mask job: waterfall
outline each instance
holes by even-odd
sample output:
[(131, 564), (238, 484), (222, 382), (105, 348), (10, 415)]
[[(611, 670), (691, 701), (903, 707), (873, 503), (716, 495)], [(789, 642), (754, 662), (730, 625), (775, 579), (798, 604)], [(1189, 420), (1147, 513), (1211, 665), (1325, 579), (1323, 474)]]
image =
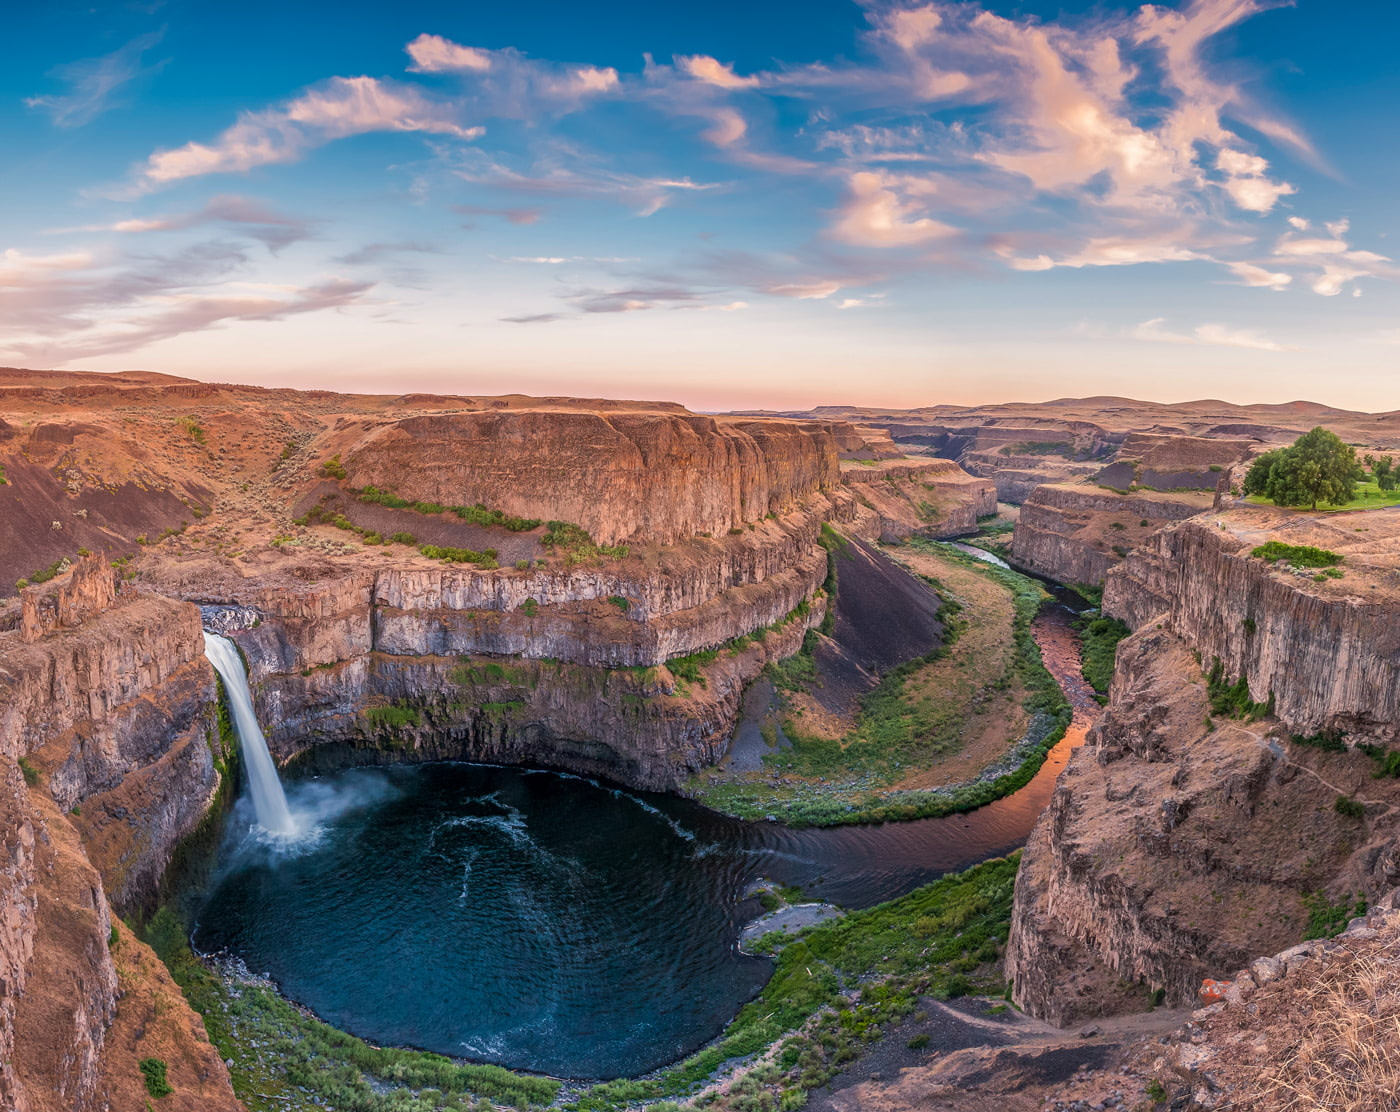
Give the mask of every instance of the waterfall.
[(256, 716), (242, 659), (233, 643), (224, 637), (204, 631), (205, 654), (224, 682), (248, 776), (251, 797), (257, 823), (272, 834), (288, 836), (297, 833), (297, 825), (290, 812), (285, 794)]

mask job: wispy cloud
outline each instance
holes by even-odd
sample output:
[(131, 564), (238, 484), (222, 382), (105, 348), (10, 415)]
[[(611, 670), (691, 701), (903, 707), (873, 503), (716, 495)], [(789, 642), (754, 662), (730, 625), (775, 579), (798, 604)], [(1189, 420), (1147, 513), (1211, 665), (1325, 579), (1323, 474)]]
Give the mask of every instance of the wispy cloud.
[(36, 95), (25, 99), (26, 106), (47, 112), (57, 127), (80, 127), (120, 104), (120, 94), (137, 79), (154, 73), (166, 63), (161, 62), (148, 67), (142, 65), (142, 56), (161, 41), (163, 30), (137, 37), (110, 54), (58, 66), (50, 73), (70, 86), (65, 94)]
[(79, 232), (108, 232), (126, 234), (178, 231), (209, 224), (220, 224), (262, 242), (273, 252), (296, 242), (312, 237), (314, 222), (281, 213), (254, 199), (237, 195), (217, 195), (197, 211), (172, 215), (141, 218), (133, 217), (107, 223), (49, 230), (51, 235)]
[(338, 256), (336, 261), (353, 266), (378, 264), (403, 254), (431, 254), (438, 253), (440, 249), (433, 244), (420, 242), (405, 241), (370, 243), (344, 255)]
[(339, 138), (379, 131), (418, 132), (472, 139), (482, 135), (483, 128), (462, 123), (457, 105), (431, 99), (416, 88), (367, 77), (335, 77), (279, 107), (242, 114), (237, 122), (211, 143), (191, 142), (177, 148), (154, 153), (138, 171), (136, 186), (139, 192), (151, 190), (184, 179), (217, 173), (243, 172), (265, 165), (295, 161), (308, 150)]
[(1266, 337), (1256, 331), (1234, 328), (1218, 323), (1203, 323), (1188, 333), (1173, 331), (1165, 327), (1165, 318), (1156, 318), (1138, 324), (1128, 332), (1129, 338), (1149, 342), (1194, 345), (1223, 346), (1270, 352), (1281, 352), (1297, 350), (1295, 346), (1281, 344)]
[(531, 225), (537, 223), (542, 217), (544, 210), (538, 207), (496, 208), (462, 204), (451, 206), (452, 211), (468, 216), (485, 215), (498, 217), (516, 225)]
[(0, 255), (0, 316), (6, 326), (0, 352), (29, 365), (56, 365), (79, 359), (138, 350), (162, 340), (239, 321), (277, 321), (293, 316), (349, 306), (361, 300), (374, 283), (330, 277), (306, 284), (250, 287), (236, 280), (248, 256), (236, 245), (212, 241), (189, 246), (169, 256), (102, 256), (86, 253), (36, 256), (9, 249)]

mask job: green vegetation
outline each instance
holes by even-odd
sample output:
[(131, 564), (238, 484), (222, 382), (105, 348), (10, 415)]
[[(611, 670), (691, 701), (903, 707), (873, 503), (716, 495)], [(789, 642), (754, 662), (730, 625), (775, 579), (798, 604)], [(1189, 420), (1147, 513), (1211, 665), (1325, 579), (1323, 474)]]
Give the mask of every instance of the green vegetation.
[(532, 618), (537, 614), (539, 607), (538, 601), (531, 596), (523, 601), (519, 608), (526, 616)]
[(498, 1066), (462, 1065), (439, 1055), (403, 1049), (375, 1047), (308, 1016), (261, 983), (225, 983), (190, 952), (185, 925), (169, 904), (158, 909), (141, 934), (165, 963), (190, 1004), (203, 1015), (210, 1038), (222, 1057), (233, 1062), (230, 1072), (236, 1092), (252, 1112), (333, 1108), (347, 1112), (464, 1112), (489, 1108), (471, 1100), (468, 1094), (524, 1109), (547, 1106), (556, 1099), (561, 1085), (551, 1079), (515, 1074)]
[(776, 1045), (773, 1060), (736, 1079), (729, 1089), (729, 1108), (776, 1111), (802, 1108), (806, 1093), (823, 1085), (857, 1057), (862, 1046), (879, 1038), (888, 1026), (914, 1013), (921, 995), (949, 998), (978, 991), (1000, 994), (1003, 988), (990, 967), (1006, 938), (1018, 855), (993, 860), (937, 881), (906, 896), (811, 929), (781, 944), (774, 975), (759, 996), (742, 1010), (718, 1040), (677, 1065), (644, 1078), (623, 1079), (594, 1086), (563, 1106), (570, 1112), (611, 1112), (632, 1105), (693, 1094), (725, 1066)]
[(186, 416), (177, 420), (176, 424), (183, 428), (194, 441), (201, 445), (207, 445), (206, 431), (190, 416)]
[(341, 462), (338, 454), (320, 464), (318, 474), (323, 478), (331, 478), (339, 480), (346, 480), (347, 472)]
[(1211, 714), (1229, 717), (1251, 722), (1269, 715), (1273, 712), (1274, 697), (1272, 691), (1266, 703), (1253, 701), (1246, 676), (1242, 676), (1232, 684), (1225, 679), (1223, 663), (1216, 657), (1207, 678), (1207, 689)]
[(564, 558), (566, 564), (576, 564), (595, 557), (624, 558), (629, 555), (629, 547), (625, 545), (597, 545), (588, 532), (579, 526), (567, 522), (552, 520), (547, 523), (547, 531), (541, 538), (541, 543), (553, 549)]
[(449, 511), (468, 523), (485, 527), (500, 527), (517, 532), (532, 530), (541, 524), (540, 519), (530, 519), (506, 514), (499, 510), (489, 509), (483, 504), (477, 503), (470, 506), (460, 505), (448, 505), (406, 499), (379, 489), (372, 485), (368, 485), (353, 492), (359, 502), (382, 505), (390, 508), (407, 509), (426, 515), (440, 514)]
[(1258, 497), (1282, 506), (1309, 507), (1315, 511), (1321, 503), (1337, 507), (1348, 505), (1355, 498), (1357, 481), (1365, 477), (1353, 449), (1334, 434), (1319, 426), (1299, 438), (1292, 446), (1264, 453), (1253, 462), (1243, 484), (1244, 494)]
[(1151, 1101), (1158, 1103), (1165, 1102), (1169, 1097), (1169, 1093), (1160, 1081), (1154, 1078), (1149, 1081), (1145, 1087), (1146, 1094)]
[(1337, 904), (1330, 904), (1322, 891), (1302, 893), (1302, 901), (1308, 914), (1307, 926), (1304, 935), (1304, 940), (1334, 937), (1343, 930), (1351, 919), (1365, 914), (1367, 910), (1367, 901), (1361, 892), (1356, 893), (1355, 900), (1344, 898)]
[(629, 611), (631, 605), (628, 599), (619, 595), (614, 595), (609, 597), (607, 601), (625, 614)]
[(1283, 560), (1294, 566), (1318, 568), (1332, 567), (1342, 562), (1344, 558), (1340, 555), (1331, 551), (1310, 546), (1291, 545), (1275, 540), (1251, 549), (1251, 556), (1273, 563)]
[(376, 729), (397, 730), (401, 728), (419, 726), (421, 719), (420, 712), (415, 708), (396, 704), (367, 708), (363, 713), (365, 720)]
[(1338, 795), (1334, 803), (1334, 809), (1336, 813), (1344, 817), (1358, 819), (1363, 818), (1365, 813), (1364, 805), (1352, 798), (1344, 795)]
[(39, 771), (24, 757), (18, 758), (18, 766), (21, 772), (26, 785), (32, 787), (37, 785), (39, 780)]
[(1004, 446), (999, 450), (1001, 455), (1006, 456), (1031, 455), (1058, 455), (1070, 458), (1076, 454), (1072, 443), (1065, 441), (1051, 441), (1047, 442), (1019, 442)]
[(1340, 731), (1332, 730), (1325, 730), (1315, 735), (1307, 736), (1294, 734), (1290, 738), (1291, 742), (1301, 746), (1314, 748), (1329, 752), (1344, 752), (1347, 748), (1344, 740), (1344, 736)]
[(1082, 673), (1085, 679), (1099, 695), (1106, 695), (1113, 673), (1118, 643), (1131, 632), (1124, 623), (1116, 619), (1105, 617), (1099, 617), (1086, 621), (1079, 621), (1082, 647)]
[(689, 683), (697, 683), (701, 686), (708, 686), (702, 670), (719, 657), (719, 650), (712, 649), (699, 651), (666, 661), (666, 666), (677, 679)]
[(9, 485), (9, 481), (7, 477), (4, 465), (0, 463), (0, 486)]
[[(782, 725), (793, 747), (764, 755), (765, 776), (727, 779), (712, 785), (704, 775), (691, 781), (688, 791), (712, 808), (752, 820), (772, 815), (792, 825), (827, 825), (930, 817), (973, 809), (1018, 789), (1032, 778), (1069, 723), (1070, 710), (1056, 681), (1045, 669), (1029, 626), (1048, 595), (1030, 578), (972, 558), (937, 542), (915, 541), (910, 544), (1005, 588), (1012, 608), (1010, 637), (977, 661), (965, 660), (962, 652), (946, 666), (957, 668), (958, 695), (926, 689), (927, 667), (952, 655), (966, 625), (947, 601), (941, 613), (947, 640), (936, 652), (894, 668), (863, 699), (853, 728), (840, 738), (811, 736), (792, 715)], [(1024, 691), (1022, 706), (1032, 715), (1030, 729), (1006, 760), (1015, 762), (1007, 771), (957, 785), (926, 789), (900, 789), (894, 786), (915, 771), (932, 766), (958, 747), (975, 699), (996, 698), (1004, 691)], [(769, 667), (768, 674), (780, 691), (801, 691), (816, 677), (812, 652), (818, 640), (809, 634), (799, 655)]]
[(167, 1096), (175, 1091), (169, 1083), (167, 1077), (167, 1064), (163, 1059), (153, 1058), (146, 1058), (138, 1061), (138, 1067), (143, 1076), (146, 1090), (151, 1097), (158, 1099)]
[(498, 567), (497, 559), (498, 553), (496, 549), (488, 549), (483, 552), (478, 552), (470, 549), (447, 546), (424, 545), (419, 548), (420, 553), (427, 557), (450, 563), (471, 563), (488, 570)]

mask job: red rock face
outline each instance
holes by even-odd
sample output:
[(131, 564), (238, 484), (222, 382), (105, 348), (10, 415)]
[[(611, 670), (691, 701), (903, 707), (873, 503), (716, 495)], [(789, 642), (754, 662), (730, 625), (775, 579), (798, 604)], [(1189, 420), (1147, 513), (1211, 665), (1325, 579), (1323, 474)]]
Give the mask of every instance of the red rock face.
[(719, 532), (782, 510), (839, 482), (836, 442), (827, 425), (818, 422), (728, 421), (692, 414), (505, 411), (413, 417), (372, 431), (344, 457), (351, 483), (390, 489), (404, 497), (453, 504), (482, 503), (515, 515), (581, 524), (600, 543), (651, 541), (666, 544), (704, 532)]

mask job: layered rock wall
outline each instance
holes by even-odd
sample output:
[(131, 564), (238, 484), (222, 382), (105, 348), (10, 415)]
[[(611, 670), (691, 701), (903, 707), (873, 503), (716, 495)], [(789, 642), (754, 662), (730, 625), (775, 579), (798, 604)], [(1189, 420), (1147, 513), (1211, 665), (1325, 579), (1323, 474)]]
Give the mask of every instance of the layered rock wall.
[(606, 412), (496, 411), (416, 417), (374, 428), (344, 451), (344, 463), (355, 486), (373, 485), (414, 499), (451, 505), (480, 503), (519, 516), (569, 521), (585, 528), (600, 543), (650, 541), (667, 544), (701, 533), (720, 532), (786, 509), (839, 483), (838, 444), (828, 423), (714, 418), (690, 414)]
[(970, 475), (950, 459), (907, 458), (865, 463), (855, 462), (842, 464), (841, 477), (859, 501), (878, 517), (878, 539), (894, 543), (915, 535), (944, 538), (976, 532), (978, 518), (996, 514), (997, 495), (995, 483)]
[[(1156, 535), (1109, 577), (1104, 600), (1105, 610), (1135, 628), (1160, 619), (1208, 662), (1218, 657), (1228, 678), (1246, 677), (1257, 702), (1273, 698), (1275, 714), (1294, 732), (1308, 736), (1330, 728), (1383, 744), (1394, 740), (1400, 721), (1400, 604), (1394, 595), (1398, 576), (1391, 568), (1367, 566), (1364, 550), (1344, 558), (1344, 578), (1315, 583), (1312, 571), (1299, 575), (1249, 555), (1268, 536), (1273, 517), (1242, 510), (1190, 521)], [(1385, 544), (1336, 522), (1333, 544), (1372, 547)]]
[(1067, 584), (1101, 585), (1110, 569), (1162, 525), (1198, 514), (1209, 508), (1213, 499), (1203, 494), (1166, 495), (1154, 493), (1123, 495), (1088, 483), (1038, 486), (1022, 507), (1012, 538), (1011, 555), (1015, 564)]
[[(1400, 630), (1394, 526), (1378, 515), (1315, 520), (1295, 513), (1238, 508), (1168, 526), (1109, 574), (1103, 607), (1138, 630), (1120, 645), (1108, 708), (1086, 745), (1072, 757), (1022, 859), (1006, 963), (1018, 1004), (1058, 1023), (1144, 1006), (1159, 990), (1171, 1005), (1190, 1002), (1203, 977), (1222, 977), (1260, 952), (1274, 952), (1299, 941), (1321, 910), (1381, 894), (1400, 882), (1400, 782), (1376, 775), (1375, 751), (1297, 741), (1322, 733), (1392, 749), (1400, 726)], [(1341, 578), (1264, 562), (1250, 553), (1268, 539), (1332, 547), (1343, 557)], [(1228, 682), (1244, 677), (1257, 704), (1272, 701), (1273, 715), (1237, 718), (1211, 702), (1206, 676), (1217, 659)]]

